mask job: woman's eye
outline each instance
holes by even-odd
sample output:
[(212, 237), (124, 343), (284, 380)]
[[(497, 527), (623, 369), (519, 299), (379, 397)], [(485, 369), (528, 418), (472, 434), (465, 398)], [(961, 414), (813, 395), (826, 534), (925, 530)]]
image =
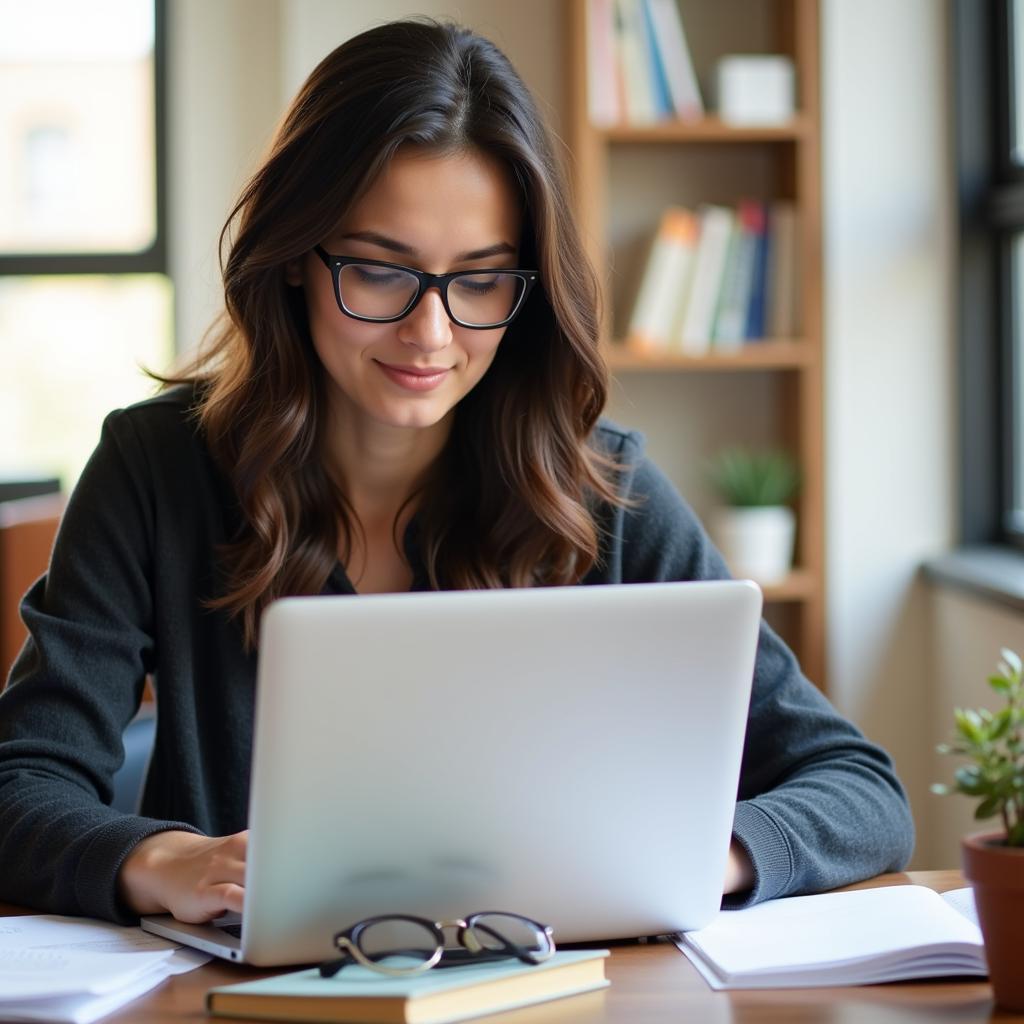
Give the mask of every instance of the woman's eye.
[(461, 278), (456, 281), (457, 287), (466, 292), (472, 295), (485, 295), (495, 290), (499, 285), (499, 275), (492, 275), (485, 277), (478, 275), (472, 278)]
[(361, 283), (377, 286), (393, 285), (409, 277), (398, 271), (382, 268), (360, 265), (356, 265), (351, 268)]

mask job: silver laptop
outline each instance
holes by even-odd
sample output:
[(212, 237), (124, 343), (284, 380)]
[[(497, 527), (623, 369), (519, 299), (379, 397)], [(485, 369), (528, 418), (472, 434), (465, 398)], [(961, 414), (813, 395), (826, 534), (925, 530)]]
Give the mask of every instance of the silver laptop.
[(266, 610), (261, 633), (244, 915), (203, 926), (185, 925), (168, 916), (143, 918), (143, 928), (227, 958), (267, 966), (315, 962), (332, 956), (332, 934), (367, 916), (401, 912), (441, 920), (485, 910), (514, 911), (553, 926), (556, 941), (600, 940), (677, 932), (703, 926), (719, 908), (733, 818), (761, 612), (761, 592), (750, 582), (716, 581), (511, 590), (281, 599)]

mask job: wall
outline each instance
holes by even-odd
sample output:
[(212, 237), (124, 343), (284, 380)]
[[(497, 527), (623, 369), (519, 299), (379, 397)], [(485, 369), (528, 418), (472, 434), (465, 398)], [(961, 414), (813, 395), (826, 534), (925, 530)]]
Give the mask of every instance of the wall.
[[(930, 751), (936, 740), (928, 726), (930, 625), (927, 592), (916, 571), (922, 559), (948, 548), (954, 539), (954, 440), (951, 181), (948, 169), (950, 115), (944, 5), (927, 0), (826, 1), (823, 8), (823, 167), (825, 250), (827, 528), (829, 675), (834, 702), (892, 752), (910, 792), (920, 832), (927, 833), (933, 800), (928, 794)], [(922, 846), (914, 862), (919, 867), (950, 866), (926, 863)]]
[(218, 259), (218, 236), (236, 197), (268, 141), (282, 106), (280, 76), (280, 6), (278, 0), (175, 0), (167, 5), (169, 54), (168, 125), (169, 256), (171, 276), (175, 285), (175, 315), (178, 350), (193, 348), (223, 304)]

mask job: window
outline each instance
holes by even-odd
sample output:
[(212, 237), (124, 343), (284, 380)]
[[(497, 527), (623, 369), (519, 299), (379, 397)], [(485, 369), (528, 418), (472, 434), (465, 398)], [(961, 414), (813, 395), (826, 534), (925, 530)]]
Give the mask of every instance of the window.
[(1024, 0), (1005, 0), (1006, 5), (1002, 13), (1003, 25), (997, 25), (997, 34), (1005, 26), (1001, 57), (995, 63), (997, 70), (996, 178), (992, 205), (994, 226), (1001, 236), (1001, 266), (997, 290), (997, 299), (1005, 350), (1004, 420), (1010, 437), (1006, 455), (1005, 506), (1005, 527), (1010, 538), (1024, 548)]
[(166, 275), (163, 99), (164, 41), (162, 0), (108, 0), (96, 5), (75, 0), (48, 0), (46, 5), (0, 0), (0, 209), (0, 476), (13, 477), (59, 476), (69, 489), (97, 440), (101, 420), (109, 409), (135, 401), (154, 390), (141, 368), (165, 369), (173, 353), (171, 287)]
[(1012, 543), (1024, 548), (1024, 0), (954, 0), (951, 30), (955, 61), (955, 144), (959, 202), (960, 271), (959, 276), (959, 308), (961, 415), (961, 513), (963, 540), (967, 543)]

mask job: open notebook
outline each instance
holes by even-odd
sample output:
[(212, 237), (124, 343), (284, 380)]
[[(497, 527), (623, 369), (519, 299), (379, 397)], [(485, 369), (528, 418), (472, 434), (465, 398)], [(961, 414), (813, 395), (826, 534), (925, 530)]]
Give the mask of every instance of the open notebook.
[(927, 887), (908, 885), (793, 897), (770, 901), (745, 910), (720, 912), (708, 926), (678, 936), (676, 943), (713, 989), (740, 989), (853, 985), (946, 976), (987, 976), (982, 936), (975, 915), (972, 889), (960, 889), (940, 895)]

